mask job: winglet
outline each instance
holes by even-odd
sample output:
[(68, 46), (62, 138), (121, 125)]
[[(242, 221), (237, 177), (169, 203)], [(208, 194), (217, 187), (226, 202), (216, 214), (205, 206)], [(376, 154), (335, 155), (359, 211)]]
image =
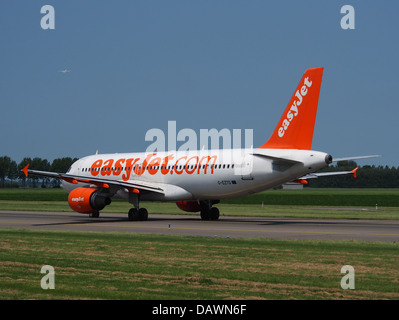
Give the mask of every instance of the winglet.
[(356, 169), (351, 170), (352, 175), (353, 173), (354, 178), (357, 178), (357, 169), (358, 171), (359, 167), (354, 168)]
[(30, 164), (28, 164), (20, 171), (23, 171), (26, 177), (28, 177), (28, 169)]

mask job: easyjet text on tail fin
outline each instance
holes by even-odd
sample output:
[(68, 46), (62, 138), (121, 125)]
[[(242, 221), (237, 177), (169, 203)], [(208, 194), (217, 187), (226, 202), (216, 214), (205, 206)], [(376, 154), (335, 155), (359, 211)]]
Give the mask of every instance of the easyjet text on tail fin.
[(323, 68), (313, 68), (306, 71), (294, 93), (278, 124), (269, 140), (259, 148), (299, 149), (310, 150), (311, 148), (316, 117), (320, 89), (323, 71)]

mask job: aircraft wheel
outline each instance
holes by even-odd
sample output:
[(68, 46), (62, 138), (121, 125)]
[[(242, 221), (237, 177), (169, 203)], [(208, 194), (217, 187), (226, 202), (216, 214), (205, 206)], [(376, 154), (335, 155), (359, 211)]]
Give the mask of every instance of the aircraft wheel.
[(202, 209), (200, 215), (202, 220), (209, 220), (210, 218), (210, 210), (206, 209)]
[(139, 220), (142, 221), (147, 221), (148, 219), (148, 213), (147, 209), (143, 208), (140, 208), (138, 212)]
[(98, 218), (99, 216), (99, 211), (96, 211), (91, 213), (90, 212), (89, 217), (95, 218)]
[(141, 208), (138, 210), (135, 208), (131, 208), (128, 213), (128, 217), (129, 221), (147, 221), (148, 219), (148, 213), (147, 209), (143, 208)]
[(218, 208), (214, 207), (213, 206), (210, 210), (210, 219), (213, 220), (218, 220), (220, 215), (219, 210)]
[(128, 213), (128, 217), (129, 221), (138, 221), (139, 219), (139, 213), (137, 209), (135, 208), (131, 208), (133, 209), (130, 209)]

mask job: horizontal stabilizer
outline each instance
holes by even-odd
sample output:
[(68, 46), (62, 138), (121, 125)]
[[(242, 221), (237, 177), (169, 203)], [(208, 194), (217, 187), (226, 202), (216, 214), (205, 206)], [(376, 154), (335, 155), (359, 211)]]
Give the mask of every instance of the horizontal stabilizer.
[(381, 157), (381, 155), (368, 155), (366, 156), (361, 156), (349, 157), (337, 158), (333, 158), (332, 162), (347, 161), (352, 160), (365, 159), (370, 158), (374, 158)]

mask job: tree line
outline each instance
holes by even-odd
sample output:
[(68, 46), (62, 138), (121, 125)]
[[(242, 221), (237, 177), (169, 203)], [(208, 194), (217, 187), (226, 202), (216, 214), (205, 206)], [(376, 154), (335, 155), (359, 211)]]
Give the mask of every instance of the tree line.
[[(30, 169), (63, 173), (67, 172), (69, 168), (78, 158), (67, 157), (54, 159), (51, 163), (48, 160), (37, 157), (33, 158), (26, 157), (18, 164), (8, 156), (2, 156), (0, 159), (0, 187), (59, 187), (60, 183), (59, 179), (53, 179), (44, 177), (30, 176), (27, 179), (21, 170), (28, 164), (30, 164)], [(321, 177), (316, 179), (309, 179), (308, 187), (314, 187), (323, 188), (327, 187), (334, 188), (399, 188), (399, 167), (377, 166), (371, 166), (367, 165), (358, 168), (356, 180), (352, 175), (345, 175)], [(358, 166), (355, 161), (343, 161), (323, 169), (319, 172), (344, 171), (348, 171), (352, 170)]]
[(59, 187), (60, 183), (59, 179), (53, 179), (44, 177), (30, 176), (26, 178), (22, 170), (27, 164), (30, 164), (29, 168), (34, 170), (58, 172), (61, 173), (65, 173), (73, 163), (79, 159), (68, 157), (54, 159), (51, 163), (48, 160), (37, 157), (34, 158), (26, 157), (19, 163), (18, 163), (7, 156), (0, 156), (0, 187), (40, 187)]

